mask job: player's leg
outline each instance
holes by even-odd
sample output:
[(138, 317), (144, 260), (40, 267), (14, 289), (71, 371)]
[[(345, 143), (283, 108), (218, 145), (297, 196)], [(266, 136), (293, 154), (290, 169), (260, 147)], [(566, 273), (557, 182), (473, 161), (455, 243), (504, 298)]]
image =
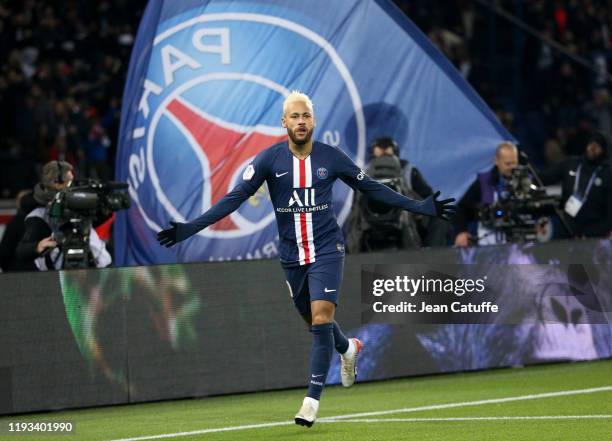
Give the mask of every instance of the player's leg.
[[(309, 298), (308, 300), (304, 306), (298, 306), (296, 303), (296, 308), (297, 308), (300, 315), (304, 321), (307, 327), (308, 331), (310, 331), (312, 324), (312, 319), (311, 314), (310, 303)], [(304, 297), (308, 298), (308, 295)]]
[[(330, 261), (322, 262), (309, 271), (308, 279), (310, 286), (311, 299), (316, 298), (328, 299), (337, 305), (341, 286), (344, 260), (340, 259)], [(344, 334), (339, 324), (333, 320), (333, 329), (335, 349), (341, 354), (341, 377), (343, 386), (349, 387), (354, 384), (356, 377), (356, 363), (357, 357), (362, 348), (362, 343), (356, 338), (347, 338)]]
[(334, 314), (338, 295), (340, 278), (336, 273), (343, 262), (316, 262), (308, 266), (308, 282), (310, 297), (310, 304), (313, 341), (311, 352), (309, 385), (307, 395), (304, 400), (302, 407), (295, 418), (295, 423), (310, 427), (315, 421), (321, 395), (329, 369), (334, 349)]
[(343, 332), (339, 324), (334, 319), (333, 323), (333, 327), (334, 341), (336, 351), (341, 354), (345, 354), (349, 350), (350, 346), (350, 342)]
[(308, 268), (303, 266), (299, 267), (291, 268), (284, 268), (284, 272), (286, 277), (286, 281), (290, 295), (298, 312), (310, 331), (311, 322), (310, 299), (307, 272)]
[[(322, 269), (322, 282), (324, 293), (327, 291), (335, 290), (336, 298), (336, 304), (339, 296), (339, 292), (342, 279), (344, 259), (339, 259), (339, 260), (326, 263)], [(333, 324), (333, 329), (335, 348), (338, 353), (345, 354), (350, 349), (351, 345), (349, 339), (344, 334), (339, 324), (334, 319)]]
[(348, 338), (343, 334), (341, 328), (335, 320), (333, 323), (333, 332), (336, 351), (340, 353), (341, 357), (341, 380), (344, 387), (349, 387), (353, 385), (355, 381), (357, 373), (356, 367), (357, 355), (361, 352), (363, 345), (359, 339), (355, 338)]
[[(313, 335), (313, 349), (311, 355), (311, 377), (309, 383), (308, 396), (319, 401), (324, 386), (335, 347), (334, 314), (338, 299), (341, 277), (338, 273), (342, 271), (343, 260), (316, 262), (309, 267), (308, 278), (312, 323), (311, 331)], [(340, 338), (344, 337), (340, 331)]]
[(326, 300), (313, 300), (311, 303), (311, 309), (312, 323), (311, 330), (313, 337), (311, 350), (309, 384), (307, 395), (304, 399), (302, 406), (295, 417), (296, 424), (311, 427), (315, 421), (321, 395), (329, 369), (334, 349), (333, 320), (335, 305), (334, 303)]
[(311, 330), (312, 322), (308, 276), (308, 272), (309, 266), (300, 266), (302, 267), (290, 268), (284, 268), (286, 280), (290, 295), (294, 303), (296, 309), (305, 323), (309, 331)]
[[(294, 305), (310, 330), (312, 329), (312, 317), (310, 301), (309, 287), (307, 274), (309, 265), (305, 267), (289, 268), (284, 269), (288, 286)], [(301, 408), (295, 418), (296, 424), (304, 425), (310, 428), (315, 421), (318, 408), (318, 400), (307, 396), (304, 400)], [(314, 341), (313, 343), (313, 351), (314, 349)]]

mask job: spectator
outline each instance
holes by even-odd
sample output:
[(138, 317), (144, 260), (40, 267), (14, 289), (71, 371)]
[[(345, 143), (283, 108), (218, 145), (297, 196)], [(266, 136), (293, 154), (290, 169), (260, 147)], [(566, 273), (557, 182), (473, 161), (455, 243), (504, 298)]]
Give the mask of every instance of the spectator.
[(544, 154), (547, 166), (550, 167), (559, 164), (565, 160), (566, 156), (565, 152), (558, 138), (554, 137), (549, 137), (545, 143), (544, 150)]
[(24, 269), (19, 267), (16, 257), (16, 250), (25, 230), (25, 218), (30, 212), (38, 206), (34, 198), (31, 190), (23, 190), (18, 193), (16, 200), (17, 212), (15, 216), (11, 219), (7, 225), (0, 244), (0, 270), (3, 272), (14, 271)]
[(598, 89), (593, 92), (593, 100), (585, 104), (584, 109), (585, 114), (595, 129), (609, 135), (612, 134), (612, 103), (607, 89)]
[[(124, 0), (104, 0), (100, 2), (66, 2), (59, 5), (39, 0), (19, 1), (0, 4), (0, 56), (5, 62), (0, 68), (0, 148), (11, 148), (0, 164), (0, 195), (12, 197), (20, 187), (7, 183), (9, 174), (30, 174), (26, 169), (14, 170), (15, 166), (35, 162), (38, 171), (49, 158), (62, 157), (71, 162), (76, 161), (85, 176), (112, 178), (118, 130), (118, 115), (128, 61), (136, 29), (146, 2), (142, 0), (128, 3)], [(26, 185), (34, 185), (29, 179)]]
[[(612, 229), (612, 174), (607, 158), (608, 142), (605, 135), (599, 132), (595, 132), (591, 136), (581, 157), (572, 157), (542, 173), (541, 178), (546, 185), (561, 182), (562, 186), (562, 206), (564, 210), (563, 216), (569, 225), (573, 237), (608, 237)], [(555, 238), (567, 238), (566, 232), (557, 227)]]

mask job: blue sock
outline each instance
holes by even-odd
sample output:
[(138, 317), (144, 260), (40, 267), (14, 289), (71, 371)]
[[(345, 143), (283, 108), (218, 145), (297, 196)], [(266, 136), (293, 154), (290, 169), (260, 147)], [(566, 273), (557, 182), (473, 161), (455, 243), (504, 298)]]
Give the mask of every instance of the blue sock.
[(335, 348), (338, 353), (343, 354), (348, 350), (349, 344), (348, 338), (344, 335), (338, 323), (335, 320), (333, 323), (333, 332), (334, 338)]
[(313, 341), (311, 353), (309, 385), (307, 396), (319, 400), (323, 389), (330, 366), (334, 348), (334, 336), (332, 323), (325, 323), (327, 324), (314, 325), (310, 328), (313, 335)]

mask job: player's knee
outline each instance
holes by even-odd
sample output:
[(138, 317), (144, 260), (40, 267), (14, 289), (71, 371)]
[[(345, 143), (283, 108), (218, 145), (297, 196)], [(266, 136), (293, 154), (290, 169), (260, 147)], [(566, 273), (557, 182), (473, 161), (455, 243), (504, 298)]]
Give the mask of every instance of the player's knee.
[(314, 317), (312, 321), (312, 325), (318, 325), (330, 323), (334, 320), (331, 317), (327, 316), (316, 316), (318, 317)]
[(333, 322), (333, 309), (329, 310), (325, 310), (319, 311), (317, 313), (313, 313), (311, 321), (312, 325), (317, 325), (329, 323)]
[(311, 302), (311, 321), (312, 325), (317, 325), (334, 322), (333, 321), (335, 307), (334, 303), (322, 300), (316, 300)]

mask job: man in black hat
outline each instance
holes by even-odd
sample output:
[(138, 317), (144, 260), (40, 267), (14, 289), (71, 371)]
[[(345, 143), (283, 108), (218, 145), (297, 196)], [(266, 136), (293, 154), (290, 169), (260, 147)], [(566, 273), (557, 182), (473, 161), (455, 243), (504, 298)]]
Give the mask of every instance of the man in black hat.
[(612, 174), (607, 158), (608, 141), (603, 133), (595, 132), (590, 137), (583, 156), (570, 158), (559, 165), (542, 173), (541, 177), (545, 185), (561, 182), (562, 188), (562, 204), (563, 214), (571, 230), (568, 235), (562, 228), (556, 228), (555, 238), (576, 237), (608, 237), (612, 229)]
[[(404, 195), (417, 200), (422, 200), (432, 195), (433, 191), (419, 170), (407, 160), (399, 158), (400, 153), (398, 144), (391, 136), (383, 136), (375, 139), (370, 143), (369, 160), (367, 168), (367, 175), (382, 182), (397, 178), (399, 187), (395, 190)], [(423, 246), (430, 247), (443, 247), (451, 244), (452, 225), (446, 220), (416, 215), (412, 213), (402, 212), (399, 224), (402, 231), (399, 249)], [(348, 226), (347, 245), (350, 252), (369, 251), (375, 249), (384, 248), (390, 244), (364, 243), (364, 232), (371, 227), (363, 216), (362, 195), (356, 194), (352, 210), (348, 220)], [(394, 239), (381, 228), (373, 228), (379, 231), (388, 239)]]

